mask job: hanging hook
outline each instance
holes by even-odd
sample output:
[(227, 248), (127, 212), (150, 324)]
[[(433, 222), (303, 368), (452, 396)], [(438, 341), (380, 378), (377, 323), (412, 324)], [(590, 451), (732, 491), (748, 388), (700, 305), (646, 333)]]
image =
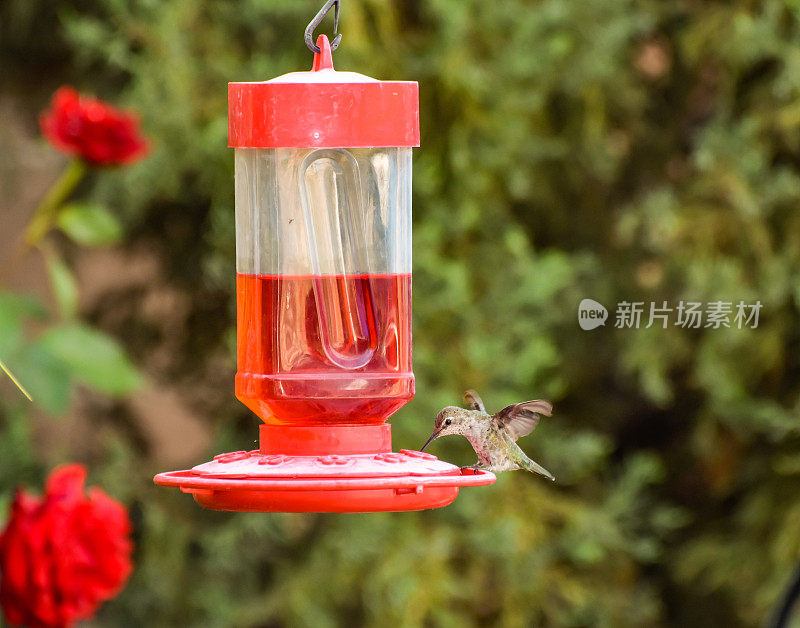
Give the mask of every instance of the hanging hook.
[(328, 0), (307, 26), (305, 30), (305, 42), (308, 48), (314, 53), (320, 53), (320, 49), (314, 42), (314, 30), (320, 24), (332, 7), (334, 8), (334, 27), (333, 32), (334, 38), (331, 42), (330, 47), (332, 52), (337, 49), (342, 37), (341, 33), (337, 35), (340, 5), (340, 0)]

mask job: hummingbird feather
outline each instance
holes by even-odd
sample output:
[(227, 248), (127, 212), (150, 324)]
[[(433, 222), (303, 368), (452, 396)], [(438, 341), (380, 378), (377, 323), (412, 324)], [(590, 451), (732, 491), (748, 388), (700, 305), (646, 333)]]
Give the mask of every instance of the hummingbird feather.
[(477, 392), (471, 389), (465, 392), (464, 396), (464, 400), (466, 404), (471, 410), (475, 410), (484, 413), (486, 412), (484, 404), (481, 398)]
[(514, 441), (531, 433), (538, 423), (541, 415), (550, 416), (552, 412), (552, 404), (544, 400), (533, 400), (510, 405), (495, 414), (493, 418), (498, 427), (503, 428)]

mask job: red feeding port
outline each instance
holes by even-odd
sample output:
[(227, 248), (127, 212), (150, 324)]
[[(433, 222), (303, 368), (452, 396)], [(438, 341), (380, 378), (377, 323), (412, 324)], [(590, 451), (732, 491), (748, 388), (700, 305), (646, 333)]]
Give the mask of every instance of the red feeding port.
[(334, 71), (328, 39), (321, 35), (312, 72), (296, 72), (261, 83), (229, 84), (229, 137), (235, 152), (237, 260), (237, 397), (262, 419), (259, 450), (225, 453), (190, 470), (158, 474), (155, 483), (179, 488), (205, 507), (220, 510), (272, 512), (367, 512), (416, 510), (445, 506), (455, 499), (460, 487), (493, 484), (493, 473), (462, 470), (429, 454), (410, 450), (392, 452), (391, 429), (386, 420), (414, 396), (411, 342), (411, 149), (419, 140), (417, 83), (380, 81), (355, 73)]

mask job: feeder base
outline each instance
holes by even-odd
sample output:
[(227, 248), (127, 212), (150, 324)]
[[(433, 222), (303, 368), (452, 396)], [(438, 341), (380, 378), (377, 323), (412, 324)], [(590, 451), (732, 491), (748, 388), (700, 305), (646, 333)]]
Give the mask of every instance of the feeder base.
[(206, 508), (215, 510), (257, 512), (377, 512), (422, 510), (446, 506), (455, 500), (460, 486), (476, 486), (492, 484), (496, 478), (491, 472), (466, 470), (455, 476), (402, 478), (365, 478), (356, 482), (344, 480), (327, 482), (318, 480), (301, 480), (294, 478), (285, 478), (263, 481), (253, 478), (227, 479), (197, 477), (191, 470), (159, 474), (155, 478), (156, 485), (178, 487), (183, 492), (192, 494), (196, 502)]
[(190, 470), (158, 474), (154, 479), (156, 484), (180, 488), (183, 492), (190, 493), (201, 506), (216, 510), (262, 512), (366, 512), (409, 511), (442, 507), (454, 502), (460, 487), (487, 485), (495, 482), (495, 476), (488, 471), (463, 470), (430, 454), (411, 450), (391, 451), (391, 427), (387, 424), (368, 426), (297, 427), (261, 425), (261, 449), (222, 454)]

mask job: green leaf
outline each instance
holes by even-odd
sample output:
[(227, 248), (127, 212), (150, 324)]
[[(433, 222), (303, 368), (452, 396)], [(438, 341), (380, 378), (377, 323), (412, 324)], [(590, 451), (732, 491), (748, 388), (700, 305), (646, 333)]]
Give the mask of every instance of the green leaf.
[(78, 299), (78, 288), (77, 283), (69, 268), (66, 265), (57, 255), (51, 254), (46, 254), (47, 267), (52, 289), (61, 315), (65, 318), (72, 318), (76, 314)]
[(76, 379), (102, 392), (114, 395), (124, 395), (138, 388), (142, 384), (142, 379), (122, 348), (114, 339), (99, 331), (77, 322), (69, 322), (47, 331), (39, 341), (39, 346), (46, 352), (65, 364), (70, 374)]
[(81, 204), (69, 204), (60, 211), (58, 217), (58, 226), (71, 238), (78, 243), (85, 246), (99, 246), (111, 244), (119, 241), (122, 235), (122, 227), (117, 217), (103, 207), (95, 205)]
[(7, 359), (9, 366), (20, 381), (30, 393), (35, 403), (51, 413), (56, 415), (64, 412), (68, 407), (71, 395), (70, 375), (66, 366), (63, 362), (45, 351), (39, 346), (34, 345), (26, 347)]
[(20, 295), (9, 292), (0, 292), (0, 355), (7, 357), (12, 353), (18, 350), (24, 340), (24, 332), (23, 323), (26, 318), (42, 319), (45, 315), (46, 311), (42, 304), (34, 297), (27, 295)]

